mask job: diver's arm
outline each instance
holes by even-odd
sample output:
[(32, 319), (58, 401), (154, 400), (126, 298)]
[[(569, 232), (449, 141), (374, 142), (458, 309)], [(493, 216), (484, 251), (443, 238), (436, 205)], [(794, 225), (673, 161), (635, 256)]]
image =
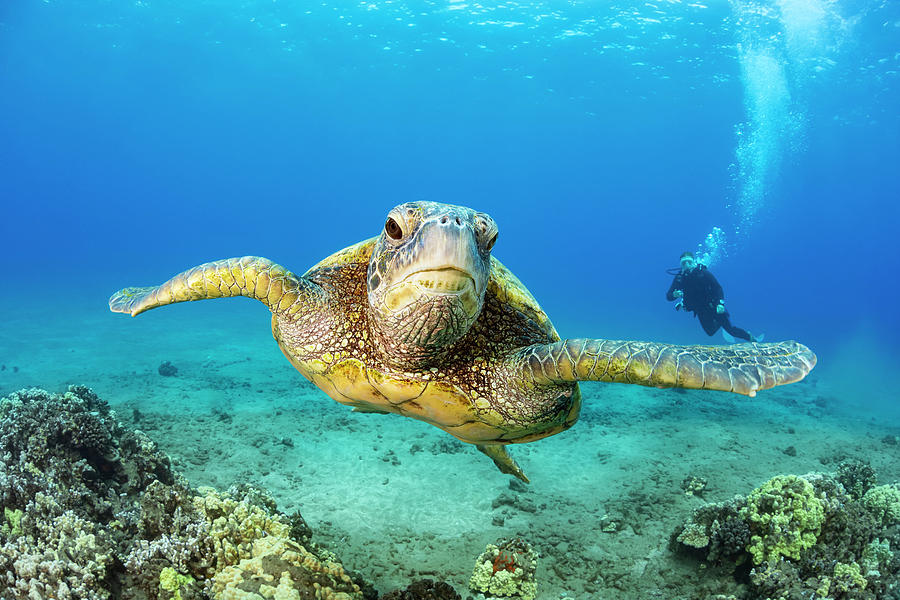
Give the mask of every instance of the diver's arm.
[(674, 301), (676, 298), (674, 294), (675, 290), (683, 290), (682, 275), (678, 273), (674, 278), (672, 283), (666, 294), (667, 301)]

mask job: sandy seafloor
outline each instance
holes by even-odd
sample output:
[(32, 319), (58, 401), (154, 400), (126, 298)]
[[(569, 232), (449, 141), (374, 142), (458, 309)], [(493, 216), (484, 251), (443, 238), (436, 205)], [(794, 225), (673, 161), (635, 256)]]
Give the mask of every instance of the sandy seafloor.
[[(900, 434), (898, 414), (867, 412), (863, 372), (857, 398), (852, 387), (837, 394), (819, 369), (802, 383), (765, 392), (752, 399), (724, 393), (672, 391), (600, 383), (583, 385), (584, 408), (580, 422), (568, 432), (534, 443), (509, 448), (533, 482), (522, 492), (483, 455), (432, 426), (401, 417), (353, 413), (308, 384), (287, 362), (270, 336), (267, 311), (258, 304), (235, 301), (174, 306), (133, 319), (106, 312), (102, 299), (99, 306), (67, 306), (61, 301), (24, 305), (4, 300), (4, 324), (0, 333), (0, 395), (32, 385), (59, 392), (72, 383), (87, 385), (109, 402), (126, 425), (141, 429), (154, 438), (193, 485), (227, 486), (244, 481), (268, 488), (285, 512), (300, 511), (315, 531), (315, 540), (335, 550), (346, 566), (361, 573), (383, 593), (424, 577), (446, 580), (465, 597), (474, 559), (496, 538), (519, 535), (530, 541), (541, 554), (538, 571), (539, 598), (690, 598), (704, 588), (700, 564), (674, 555), (668, 548), (670, 534), (697, 506), (748, 492), (776, 474), (834, 470), (842, 458), (869, 460), (883, 483), (900, 481), (900, 446), (884, 440)], [(706, 478), (710, 485), (702, 498), (686, 495), (680, 485), (689, 474)], [(177, 377), (161, 377), (157, 367), (168, 359), (179, 369)]]

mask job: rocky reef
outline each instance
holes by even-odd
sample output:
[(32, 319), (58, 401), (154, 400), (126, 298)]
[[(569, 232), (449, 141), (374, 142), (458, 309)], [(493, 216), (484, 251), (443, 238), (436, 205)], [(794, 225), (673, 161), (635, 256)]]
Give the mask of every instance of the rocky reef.
[(703, 561), (709, 580), (721, 580), (721, 597), (790, 600), (826, 599), (837, 600), (868, 600), (900, 598), (900, 485), (877, 485), (874, 470), (863, 462), (847, 461), (840, 465), (837, 474), (779, 475), (762, 484), (745, 497), (739, 496), (728, 502), (708, 504), (696, 510), (690, 520), (672, 535), (675, 550)]
[[(38, 389), (21, 390), (0, 401), (0, 596), (4, 600), (196, 600), (203, 599), (254, 600), (269, 599), (372, 600), (378, 593), (343, 567), (336, 555), (310, 541), (310, 531), (299, 512), (289, 516), (280, 512), (266, 491), (242, 485), (223, 492), (210, 488), (193, 489), (171, 468), (169, 460), (143, 432), (125, 430), (107, 403), (86, 387), (72, 386), (65, 394), (54, 394)], [(407, 599), (459, 598), (445, 583), (418, 583), (387, 597)]]

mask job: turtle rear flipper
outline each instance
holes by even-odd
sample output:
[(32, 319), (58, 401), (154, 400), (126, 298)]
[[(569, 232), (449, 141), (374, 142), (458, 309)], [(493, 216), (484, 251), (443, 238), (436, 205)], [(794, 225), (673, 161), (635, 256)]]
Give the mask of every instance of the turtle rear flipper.
[(512, 475), (526, 483), (530, 483), (530, 481), (516, 462), (509, 454), (506, 449), (505, 445), (497, 444), (477, 444), (477, 449), (492, 459), (492, 460), (501, 472)]
[(283, 267), (265, 258), (249, 256), (221, 260), (203, 264), (178, 274), (159, 286), (125, 288), (112, 295), (109, 301), (110, 310), (135, 316), (147, 310), (179, 302), (242, 296), (253, 298), (263, 302), (274, 312), (295, 312), (314, 297), (323, 295), (321, 288), (315, 284), (295, 275)]
[(682, 346), (661, 343), (591, 339), (570, 339), (548, 344), (537, 344), (524, 349), (516, 355), (521, 369), (539, 385), (580, 381), (599, 381), (628, 383), (662, 388), (672, 387), (726, 391), (752, 396), (758, 391), (803, 380), (816, 364), (816, 356), (809, 348), (795, 341), (772, 343), (746, 343), (727, 346)]

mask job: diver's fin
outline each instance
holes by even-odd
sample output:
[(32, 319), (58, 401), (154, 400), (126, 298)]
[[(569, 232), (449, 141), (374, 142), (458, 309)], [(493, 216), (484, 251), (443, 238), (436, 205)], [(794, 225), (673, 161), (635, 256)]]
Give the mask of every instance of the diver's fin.
[(760, 334), (755, 336), (751, 334), (751, 340), (754, 342), (759, 343), (764, 341), (765, 335), (764, 333), (760, 333)]
[(723, 329), (722, 331), (721, 329), (722, 336), (725, 340), (727, 343), (732, 344), (736, 343), (736, 342), (735, 338), (726, 331)]

